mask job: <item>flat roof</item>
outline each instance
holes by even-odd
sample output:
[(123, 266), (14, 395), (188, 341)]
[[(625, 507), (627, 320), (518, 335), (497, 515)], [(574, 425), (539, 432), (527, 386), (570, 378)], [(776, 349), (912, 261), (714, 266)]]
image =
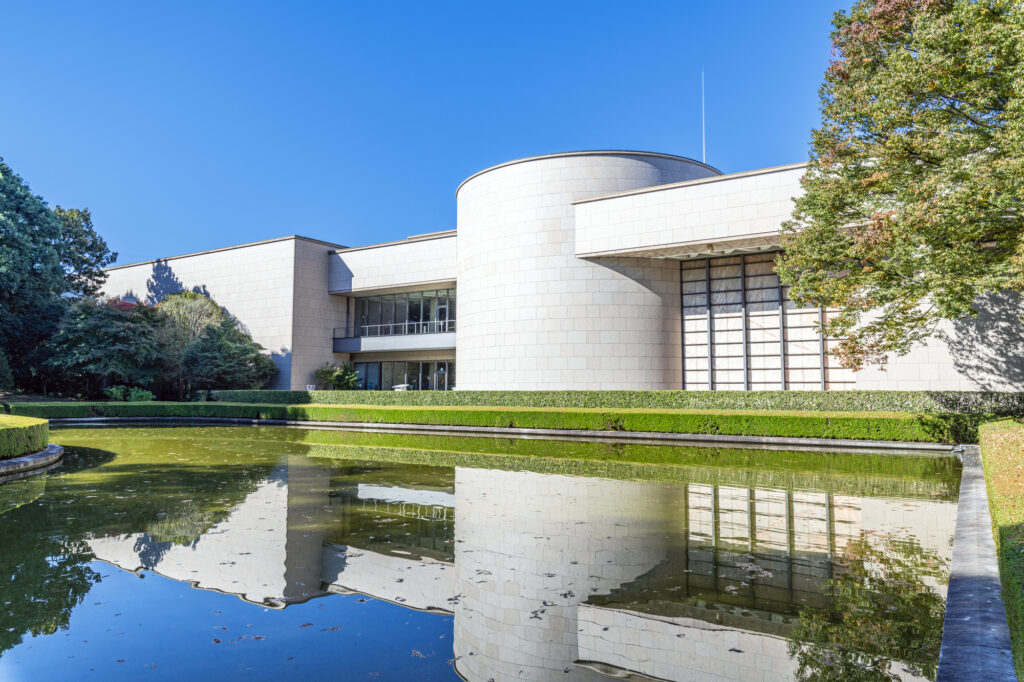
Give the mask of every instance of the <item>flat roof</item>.
[(221, 252), (290, 240), (299, 240), (319, 244), (330, 247), (344, 248), (342, 245), (297, 235), (291, 235), (271, 239), (224, 247), (155, 259), (127, 264), (113, 266), (104, 268), (104, 271), (109, 271), (166, 261)]
[(706, 168), (716, 173), (721, 174), (720, 170), (703, 162), (687, 157), (657, 152), (626, 150), (582, 150), (531, 156), (504, 162), (484, 169), (475, 173), (464, 180), (456, 189), (456, 195), (466, 183), (475, 178), (490, 171), (517, 164), (538, 160), (563, 157), (586, 156), (645, 156), (685, 162)]
[(451, 237), (456, 235), (457, 230), (448, 230), (414, 235), (401, 240), (373, 244), (353, 247), (342, 247), (332, 250), (331, 253), (339, 253), (384, 247)]
[(641, 188), (597, 196), (578, 199), (570, 203), (574, 205), (599, 201), (613, 198), (643, 194), (673, 189), (677, 188), (731, 180), (754, 176), (799, 169), (808, 166), (807, 162), (801, 162), (792, 164), (721, 175)]

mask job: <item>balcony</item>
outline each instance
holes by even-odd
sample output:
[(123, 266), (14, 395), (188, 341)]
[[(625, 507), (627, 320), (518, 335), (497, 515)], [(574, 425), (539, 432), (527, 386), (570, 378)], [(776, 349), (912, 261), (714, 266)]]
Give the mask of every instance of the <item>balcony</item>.
[(339, 353), (385, 352), (395, 351), (444, 350), (455, 348), (455, 320), (433, 320), (425, 322), (415, 322), (411, 321), (387, 324), (359, 325), (353, 328), (334, 328), (333, 351)]

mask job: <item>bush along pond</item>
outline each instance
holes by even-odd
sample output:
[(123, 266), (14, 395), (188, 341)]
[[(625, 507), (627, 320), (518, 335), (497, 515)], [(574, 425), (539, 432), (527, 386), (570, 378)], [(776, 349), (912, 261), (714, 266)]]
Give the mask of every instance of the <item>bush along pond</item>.
[(67, 448), (63, 466), (44, 475), (0, 486), (1, 572), (5, 577), (0, 610), (0, 678), (6, 679), (273, 678), (335, 677), (343, 660), (346, 678), (404, 680), (611, 679), (936, 679), (960, 481), (960, 463), (952, 456), (883, 455), (357, 432), (238, 426), (53, 427), (53, 438)]

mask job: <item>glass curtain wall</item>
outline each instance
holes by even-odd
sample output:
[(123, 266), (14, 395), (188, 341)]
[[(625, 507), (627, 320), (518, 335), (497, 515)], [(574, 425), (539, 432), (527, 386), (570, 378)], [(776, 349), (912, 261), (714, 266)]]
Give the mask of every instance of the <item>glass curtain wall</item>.
[(363, 297), (355, 299), (356, 323), (351, 333), (356, 337), (455, 332), (455, 312), (456, 290), (452, 288), (436, 290)]
[(404, 361), (358, 362), (354, 363), (358, 379), (358, 388), (365, 390), (392, 390), (397, 386), (405, 386), (407, 390), (452, 390), (455, 386), (455, 361)]

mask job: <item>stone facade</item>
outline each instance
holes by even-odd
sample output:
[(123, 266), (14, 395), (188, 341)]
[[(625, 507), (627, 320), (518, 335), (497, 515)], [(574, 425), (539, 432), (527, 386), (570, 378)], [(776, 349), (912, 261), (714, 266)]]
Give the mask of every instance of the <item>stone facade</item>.
[[(846, 371), (829, 353), (837, 340), (819, 338), (815, 326), (834, 311), (797, 308), (774, 274), (773, 260), (781, 245), (780, 230), (799, 192), (804, 163), (728, 175), (690, 159), (646, 152), (596, 151), (548, 155), (504, 163), (471, 176), (457, 189), (457, 230), (418, 235), (394, 242), (350, 248), (297, 236), (110, 269), (104, 294), (158, 302), (165, 294), (186, 289), (206, 292), (244, 324), (273, 357), (280, 370), (271, 387), (301, 389), (314, 382), (313, 372), (325, 362), (456, 361), (459, 389), (506, 390), (584, 389), (789, 390), (896, 389), (907, 390), (1024, 390), (1024, 309), (1019, 298), (998, 294), (978, 301), (979, 316), (947, 325), (928, 344), (890, 362), (885, 370)], [(382, 326), (357, 320), (361, 297), (451, 290), (443, 329), (385, 322), (379, 335), (352, 331)]]

